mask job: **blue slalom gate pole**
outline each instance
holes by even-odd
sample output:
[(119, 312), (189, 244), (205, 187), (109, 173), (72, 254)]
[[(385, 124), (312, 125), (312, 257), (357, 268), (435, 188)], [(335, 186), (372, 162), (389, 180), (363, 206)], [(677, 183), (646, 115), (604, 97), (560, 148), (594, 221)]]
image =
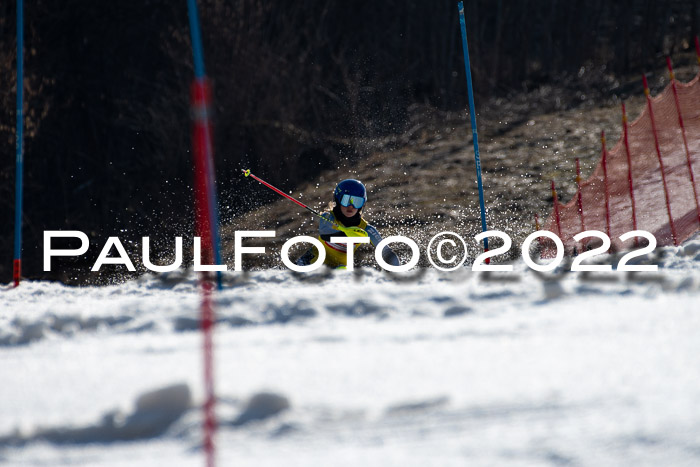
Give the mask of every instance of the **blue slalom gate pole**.
[(22, 216), (23, 183), (23, 37), (24, 33), (23, 22), (23, 0), (17, 0), (17, 84), (16, 117), (16, 187), (15, 210), (15, 229), (14, 250), (13, 271), (14, 287), (18, 286), (20, 281), (21, 271)]
[[(200, 204), (200, 210), (206, 206), (208, 214), (208, 228), (203, 229), (210, 231), (214, 259), (217, 265), (222, 265), (220, 244), (219, 223), (215, 183), (210, 113), (210, 91), (204, 65), (203, 50), (196, 0), (188, 0), (188, 11), (194, 60), (195, 79), (192, 88), (192, 104), (195, 126), (194, 130), (196, 142), (194, 150), (196, 171), (203, 173), (203, 179), (200, 188), (206, 192), (206, 199)], [(217, 271), (217, 281), (218, 289), (222, 290), (222, 279), (221, 272)]]
[[(461, 0), (458, 4), (459, 13), (466, 74), (468, 89), (468, 97), (470, 110), (471, 126), (473, 137), (473, 142), (475, 157), (477, 180), (479, 195), (482, 229), (482, 233), (487, 230), (486, 222), (484, 197), (481, 173), (481, 168), (478, 144), (476, 117), (475, 109), (468, 47), (463, 3)], [(488, 252), (488, 238), (484, 238), (484, 250)]]

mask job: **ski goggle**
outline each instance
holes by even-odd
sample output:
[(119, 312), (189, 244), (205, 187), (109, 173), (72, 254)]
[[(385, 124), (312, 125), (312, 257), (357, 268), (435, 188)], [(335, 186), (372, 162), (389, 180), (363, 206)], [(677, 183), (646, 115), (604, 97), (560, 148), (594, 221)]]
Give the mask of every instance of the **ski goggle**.
[(365, 199), (363, 197), (353, 196), (348, 194), (344, 194), (340, 200), (340, 204), (345, 207), (351, 205), (357, 209), (361, 209), (365, 203)]

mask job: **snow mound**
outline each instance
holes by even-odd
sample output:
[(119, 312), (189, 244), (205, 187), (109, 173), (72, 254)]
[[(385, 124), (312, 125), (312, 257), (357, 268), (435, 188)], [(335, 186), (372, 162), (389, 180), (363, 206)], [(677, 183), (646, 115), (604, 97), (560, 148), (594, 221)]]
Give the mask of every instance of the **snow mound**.
[(69, 426), (48, 428), (40, 428), (32, 433), (23, 433), (19, 430), (8, 436), (0, 437), (0, 447), (7, 446), (18, 446), (37, 441), (45, 441), (57, 444), (76, 444), (99, 443), (140, 440), (152, 438), (162, 435), (177, 420), (192, 407), (190, 388), (185, 384), (177, 384), (145, 393), (138, 397), (133, 412), (125, 415), (116, 410), (106, 413), (99, 422), (83, 427), (73, 427)]
[(449, 400), (449, 396), (440, 396), (433, 398), (424, 400), (408, 402), (393, 405), (387, 408), (385, 412), (387, 416), (393, 416), (414, 414), (442, 408), (448, 404)]
[(231, 424), (234, 426), (241, 426), (253, 421), (263, 420), (274, 416), (290, 408), (290, 401), (284, 396), (270, 392), (261, 392), (252, 396), (247, 402), (241, 413), (238, 416)]

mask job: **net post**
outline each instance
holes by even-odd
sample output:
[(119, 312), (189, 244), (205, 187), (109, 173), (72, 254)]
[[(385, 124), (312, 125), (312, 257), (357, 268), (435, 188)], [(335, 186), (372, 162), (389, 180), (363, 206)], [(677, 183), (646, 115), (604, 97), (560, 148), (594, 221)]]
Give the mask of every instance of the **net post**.
[[(624, 102), (622, 102), (622, 115), (623, 135), (623, 139), (625, 148), (628, 167), (628, 179), (631, 203), (632, 211), (632, 216), (633, 230), (637, 230), (636, 207), (636, 203), (634, 193), (633, 178), (632, 174), (631, 157), (628, 138), (628, 127), (627, 125), (628, 121)], [(634, 241), (635, 243), (635, 247), (638, 247), (638, 237), (635, 237)]]
[(601, 131), (602, 159), (602, 163), (604, 179), (605, 206), (606, 218), (606, 233), (610, 238), (611, 232), (610, 210), (609, 203), (609, 188), (607, 170), (607, 153), (605, 133), (604, 131)]
[(668, 189), (663, 162), (658, 139), (658, 135), (654, 118), (652, 102), (646, 76), (643, 74), (642, 76), (644, 91), (646, 97), (647, 105), (650, 117), (653, 135), (654, 135), (655, 147), (659, 163), (665, 199), (674, 246), (678, 246), (678, 238), (676, 232), (674, 220), (672, 214)]
[(585, 225), (582, 200), (581, 184), (581, 180), (580, 163), (579, 158), (575, 158), (576, 166), (576, 180), (578, 192), (577, 195), (577, 200), (582, 232), (586, 230)]
[(560, 216), (558, 202), (557, 192), (556, 192), (554, 180), (552, 178), (551, 183), (551, 191), (553, 199), (555, 217), (555, 221), (557, 226), (558, 233), (560, 240), (562, 237), (562, 233), (561, 229)]
[(674, 86), (675, 88), (675, 74), (674, 74), (671, 61), (670, 56), (666, 56), (666, 61), (667, 67), (669, 71), (669, 75), (671, 82)]
[[(540, 227), (539, 217), (537, 213), (534, 214), (535, 227), (535, 231), (539, 231), (541, 227), (541, 225)], [(543, 242), (542, 237), (538, 237), (538, 242), (540, 246), (540, 250), (542, 248), (543, 244)]]
[(684, 123), (681, 110), (680, 103), (677, 91), (676, 82), (670, 57), (666, 56), (667, 67), (668, 67), (675, 104), (678, 115), (678, 119), (685, 151), (686, 155), (686, 159), (690, 177), (690, 182), (693, 189), (694, 198), (696, 206), (696, 212), (699, 224), (700, 222), (700, 203), (698, 200), (698, 196), (693, 169)]
[(696, 56), (698, 64), (699, 66), (700, 64), (700, 42), (697, 35), (694, 39), (696, 51)]

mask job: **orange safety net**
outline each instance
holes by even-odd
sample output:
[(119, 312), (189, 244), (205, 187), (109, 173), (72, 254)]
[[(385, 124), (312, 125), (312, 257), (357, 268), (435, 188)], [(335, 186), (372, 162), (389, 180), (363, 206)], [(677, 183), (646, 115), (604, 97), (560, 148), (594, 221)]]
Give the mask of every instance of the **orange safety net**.
[[(634, 240), (620, 241), (618, 237), (634, 229), (632, 202), (634, 196), (636, 229), (649, 231), (656, 237), (658, 245), (678, 245), (700, 229), (700, 211), (696, 195), (700, 190), (700, 74), (688, 83), (675, 82), (685, 134), (684, 140), (672, 84), (668, 85), (657, 97), (648, 99), (651, 103), (652, 113), (647, 104), (639, 118), (627, 126), (627, 134), (631, 172), (623, 133), (617, 143), (598, 164), (590, 178), (580, 184), (580, 191), (565, 205), (554, 199), (555, 206), (543, 227), (560, 237), (568, 254), (585, 249), (592, 238), (584, 239), (577, 245), (572, 237), (584, 230), (598, 230), (609, 235), (615, 250), (628, 249), (634, 247)], [(609, 211), (606, 215), (606, 172)], [(542, 256), (551, 256), (547, 252), (554, 245), (547, 245)], [(662, 166), (667, 189), (663, 189)], [(661, 157), (661, 165), (657, 151), (656, 140)], [(578, 202), (579, 193), (581, 197), (581, 211)], [(629, 178), (630, 171), (632, 180), (631, 189)], [(653, 126), (656, 130), (657, 140), (654, 135)]]

